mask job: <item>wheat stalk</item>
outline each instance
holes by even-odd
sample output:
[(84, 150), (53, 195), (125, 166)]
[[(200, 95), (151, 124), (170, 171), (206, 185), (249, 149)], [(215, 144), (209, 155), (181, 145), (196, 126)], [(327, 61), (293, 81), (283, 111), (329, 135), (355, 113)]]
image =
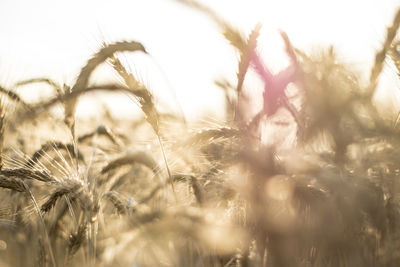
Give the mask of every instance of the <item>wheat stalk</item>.
[(18, 94), (5, 88), (1, 86), (0, 87), (0, 93), (2, 93), (8, 97), (9, 98), (17, 103), (22, 104), (22, 106), (29, 109), (29, 105), (25, 102), (22, 99)]
[(17, 83), (16, 83), (14, 87), (18, 87), (36, 83), (42, 83), (47, 84), (53, 88), (56, 91), (58, 95), (61, 95), (63, 91), (60, 85), (59, 86), (56, 82), (49, 78), (34, 78), (32, 79), (24, 80)]

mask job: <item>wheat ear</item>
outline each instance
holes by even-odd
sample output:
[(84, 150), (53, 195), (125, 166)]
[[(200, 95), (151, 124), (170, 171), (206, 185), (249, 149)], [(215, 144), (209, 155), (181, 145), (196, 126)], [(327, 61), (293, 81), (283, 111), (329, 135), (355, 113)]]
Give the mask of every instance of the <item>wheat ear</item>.
[(383, 69), (384, 61), (388, 52), (390, 49), (393, 41), (396, 36), (398, 29), (400, 25), (400, 8), (396, 13), (393, 21), (391, 26), (387, 29), (387, 33), (386, 38), (382, 47), (380, 51), (379, 50), (375, 57), (375, 62), (370, 74), (369, 84), (367, 88), (367, 96), (372, 97), (374, 93), (378, 83), (378, 78)]

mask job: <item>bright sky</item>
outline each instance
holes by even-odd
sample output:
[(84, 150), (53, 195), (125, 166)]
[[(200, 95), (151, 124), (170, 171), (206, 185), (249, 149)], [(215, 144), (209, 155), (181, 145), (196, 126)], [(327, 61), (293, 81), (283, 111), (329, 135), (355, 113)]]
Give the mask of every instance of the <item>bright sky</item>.
[[(80, 69), (90, 57), (100, 47), (101, 41), (136, 40), (142, 42), (153, 58), (137, 55), (127, 57), (129, 64), (153, 90), (155, 95), (163, 99), (173, 107), (177, 105), (170, 90), (174, 91), (187, 117), (193, 117), (201, 111), (207, 110), (211, 114), (218, 113), (221, 102), (221, 93), (212, 83), (217, 78), (234, 79), (237, 66), (237, 56), (228, 43), (224, 40), (215, 24), (205, 16), (172, 0), (97, 0), (93, 1), (71, 0), (67, 1), (47, 0), (0, 0), (0, 85), (10, 86), (18, 80), (39, 77), (50, 77), (61, 83), (72, 84)], [(260, 41), (260, 45), (266, 64), (277, 71), (287, 63), (277, 29), (281, 29), (287, 32), (294, 45), (305, 49), (332, 44), (338, 47), (345, 60), (353, 63), (359, 69), (369, 69), (376, 50), (380, 48), (385, 36), (386, 28), (391, 22), (396, 8), (400, 7), (400, 0), (337, 0), (333, 1), (319, 0), (203, 0), (202, 3), (209, 5), (235, 26), (247, 34), (259, 20), (263, 23)], [(115, 107), (114, 113), (128, 114), (134, 104), (127, 96), (112, 97), (111, 106)], [(31, 101), (45, 96), (46, 92), (36, 86), (19, 90)], [(103, 70), (93, 79), (99, 83), (110, 77), (117, 77), (109, 70)], [(95, 114), (94, 105), (81, 105), (78, 114)], [(111, 97), (93, 96), (84, 103), (93, 103), (93, 98), (104, 101)]]

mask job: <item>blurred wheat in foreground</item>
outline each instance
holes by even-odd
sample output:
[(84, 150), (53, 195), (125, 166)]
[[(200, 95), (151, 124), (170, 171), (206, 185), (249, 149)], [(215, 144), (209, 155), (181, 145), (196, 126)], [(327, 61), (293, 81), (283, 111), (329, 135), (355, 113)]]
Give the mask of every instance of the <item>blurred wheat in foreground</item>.
[[(391, 60), (400, 72), (400, 50), (396, 35), (400, 22), (400, 10), (396, 13), (392, 25), (388, 28), (382, 49), (378, 51), (367, 85), (360, 82), (358, 73), (339, 61), (334, 48), (312, 53), (300, 52), (285, 33), (281, 33), (290, 65), (279, 73), (271, 73), (258, 51), (257, 41), (262, 25), (256, 25), (250, 35), (246, 37), (208, 8), (194, 1), (179, 0), (184, 4), (208, 15), (219, 27), (225, 37), (239, 54), (236, 84), (225, 81), (216, 81), (226, 95), (226, 123), (191, 125), (180, 115), (161, 112), (151, 91), (120, 61), (121, 54), (127, 52), (149, 54), (141, 43), (124, 41), (103, 45), (84, 66), (73, 85), (61, 85), (47, 78), (38, 78), (19, 82), (15, 87), (33, 83), (46, 84), (55, 89), (54, 98), (35, 104), (28, 104), (13, 90), (1, 86), (0, 119), (0, 266), (265, 266), (269, 267), (314, 266), (400, 266), (400, 140), (399, 113), (384, 107), (373, 99), (385, 60)], [(138, 121), (122, 121), (106, 115), (101, 126), (75, 117), (75, 109), (80, 96), (98, 91), (123, 92), (131, 97), (141, 109), (143, 119)], [(102, 63), (107, 63), (120, 78), (121, 83), (93, 85), (89, 82), (92, 72)], [(253, 89), (244, 82), (249, 71), (258, 76), (263, 83), (261, 109), (253, 113), (250, 93)], [(60, 119), (47, 110), (54, 106), (64, 107), (64, 117)]]

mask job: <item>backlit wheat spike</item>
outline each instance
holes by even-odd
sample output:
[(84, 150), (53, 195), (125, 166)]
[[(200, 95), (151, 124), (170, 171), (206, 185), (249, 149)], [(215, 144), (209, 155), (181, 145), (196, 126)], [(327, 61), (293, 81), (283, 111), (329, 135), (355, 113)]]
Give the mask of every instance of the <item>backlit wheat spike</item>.
[[(103, 48), (92, 57), (82, 69), (73, 87), (71, 88), (70, 93), (76, 91), (84, 90), (88, 87), (89, 83), (89, 79), (92, 73), (97, 66), (104, 62), (107, 58), (112, 57), (114, 53), (119, 52), (126, 51), (133, 52), (140, 51), (146, 53), (146, 51), (142, 44), (134, 41), (129, 42), (117, 42), (113, 44), (110, 44)], [(65, 106), (65, 122), (69, 128), (73, 129), (74, 123), (74, 117), (76, 105), (77, 101), (76, 98), (71, 98), (66, 101)]]
[(252, 31), (249, 36), (247, 41), (246, 46), (243, 50), (239, 50), (240, 54), (240, 59), (238, 64), (237, 83), (236, 91), (237, 95), (237, 100), (236, 107), (234, 115), (234, 120), (237, 121), (241, 119), (240, 108), (240, 102), (242, 90), (243, 85), (245, 77), (253, 57), (256, 52), (257, 46), (257, 40), (259, 36), (262, 24), (258, 23)]
[(238, 76), (237, 91), (239, 93), (241, 92), (245, 76), (249, 66), (254, 53), (257, 47), (257, 40), (259, 36), (262, 24), (258, 23), (249, 35), (245, 49), (241, 51), (241, 55), (239, 63), (237, 78)]
[(113, 67), (122, 78), (127, 86), (134, 91), (140, 91), (143, 93), (140, 95), (137, 94), (135, 98), (138, 99), (141, 108), (145, 115), (148, 122), (152, 127), (157, 135), (159, 135), (159, 115), (155, 107), (153, 97), (150, 91), (140, 82), (133, 76), (133, 74), (128, 72), (121, 62), (116, 56), (111, 56), (109, 60)]
[(290, 40), (288, 36), (285, 31), (280, 31), (280, 34), (283, 40), (285, 45), (285, 49), (286, 53), (289, 57), (292, 64), (297, 66), (298, 64), (297, 55), (296, 57), (295, 49), (292, 45)]
[(238, 49), (239, 51), (243, 51), (246, 49), (247, 43), (245, 39), (242, 34), (222, 18), (213, 10), (205, 5), (204, 5), (197, 1), (191, 0), (175, 0), (181, 3), (200, 11), (207, 15), (216, 22), (221, 29), (225, 38), (229, 41), (231, 45)]

